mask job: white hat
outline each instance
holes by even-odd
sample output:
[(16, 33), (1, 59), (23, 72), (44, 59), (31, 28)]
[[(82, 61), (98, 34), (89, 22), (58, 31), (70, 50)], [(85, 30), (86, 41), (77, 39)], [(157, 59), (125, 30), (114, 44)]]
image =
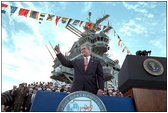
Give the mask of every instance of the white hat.
[(51, 91), (51, 89), (49, 88), (45, 89), (48, 91)]
[(33, 90), (33, 88), (29, 88), (29, 90)]
[(41, 86), (40, 88), (39, 86), (38, 90), (42, 90)]
[(36, 86), (31, 85), (30, 87), (32, 88)]

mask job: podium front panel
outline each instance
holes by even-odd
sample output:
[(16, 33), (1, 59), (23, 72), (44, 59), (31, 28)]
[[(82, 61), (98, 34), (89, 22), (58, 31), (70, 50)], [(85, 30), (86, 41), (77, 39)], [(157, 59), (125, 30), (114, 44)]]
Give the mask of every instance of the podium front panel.
[[(36, 96), (34, 100), (34, 102), (31, 107), (31, 112), (56, 112), (57, 108), (59, 104), (62, 100), (63, 99), (68, 95), (68, 93), (56, 92), (40, 91), (39, 90), (36, 94)], [(104, 104), (107, 110), (107, 112), (116, 111), (118, 112), (119, 110), (120, 112), (124, 111), (128, 112), (129, 111), (133, 111), (131, 112), (135, 111), (134, 108), (133, 102), (131, 97), (122, 97), (106, 96), (98, 96)]]

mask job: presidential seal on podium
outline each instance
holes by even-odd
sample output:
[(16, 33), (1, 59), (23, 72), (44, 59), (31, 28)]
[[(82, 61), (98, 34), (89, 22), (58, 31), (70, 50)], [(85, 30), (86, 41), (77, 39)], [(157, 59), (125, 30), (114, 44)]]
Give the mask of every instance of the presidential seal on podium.
[(160, 76), (164, 71), (163, 65), (157, 60), (152, 58), (150, 58), (146, 59), (143, 63), (143, 66), (146, 71), (150, 74), (156, 76)]
[(77, 91), (72, 93), (71, 93), (64, 98), (60, 103), (57, 108), (57, 111), (64, 111), (68, 112), (68, 111), (70, 112), (75, 111), (77, 112), (82, 111), (93, 112), (100, 111), (104, 112), (107, 111), (105, 106), (104, 104), (98, 96), (93, 94), (89, 92), (83, 91)]

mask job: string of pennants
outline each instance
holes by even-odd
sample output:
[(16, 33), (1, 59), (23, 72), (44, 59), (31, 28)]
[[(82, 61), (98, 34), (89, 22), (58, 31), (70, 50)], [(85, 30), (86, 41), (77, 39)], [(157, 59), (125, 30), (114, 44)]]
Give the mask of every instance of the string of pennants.
[[(62, 23), (65, 24), (68, 20), (70, 21), (74, 20), (73, 25), (75, 25), (75, 26), (79, 24), (79, 27), (81, 27), (81, 26), (84, 22), (85, 21), (79, 20), (70, 19), (66, 17), (57, 16), (52, 14), (48, 14), (47, 19), (45, 20), (51, 21), (55, 18), (53, 17), (56, 17), (55, 21), (56, 27), (58, 23), (61, 18), (62, 18)], [(35, 18), (33, 19), (39, 20), (39, 24), (41, 24), (43, 20), (46, 16), (47, 14), (45, 13), (32, 10), (31, 11), (29, 15), (30, 18)], [(117, 35), (118, 41), (118, 46), (123, 47), (124, 47), (122, 51), (122, 54), (127, 48), (127, 54), (131, 54), (129, 50), (122, 41), (118, 34), (117, 34), (115, 30), (114, 31), (114, 37), (116, 37)], [(19, 12), (19, 16), (23, 16), (27, 17), (30, 10), (22, 8), (20, 8)], [(5, 14), (6, 12), (6, 10), (8, 6), (9, 5), (1, 3), (1, 13)], [(12, 16), (18, 8), (19, 7), (11, 6), (10, 7), (10, 16)], [(93, 23), (85, 22), (85, 26), (85, 27), (89, 27), (90, 29), (93, 28), (93, 27), (95, 23)], [(109, 22), (108, 21), (108, 25), (103, 27), (103, 30), (107, 27), (109, 26)], [(110, 33), (108, 32), (110, 31), (106, 32), (106, 34)], [(101, 25), (100, 26), (101, 28)]]

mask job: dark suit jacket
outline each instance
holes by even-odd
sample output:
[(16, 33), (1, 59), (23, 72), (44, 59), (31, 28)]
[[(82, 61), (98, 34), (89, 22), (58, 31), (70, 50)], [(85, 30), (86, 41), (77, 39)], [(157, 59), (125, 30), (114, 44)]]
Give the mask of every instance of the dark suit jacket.
[(31, 100), (32, 94), (29, 94), (25, 104), (25, 107), (27, 107), (27, 111), (29, 111), (31, 106)]
[(102, 65), (101, 65), (99, 60), (92, 58), (91, 57), (86, 71), (84, 69), (84, 58), (82, 59), (76, 59), (71, 61), (66, 59), (60, 52), (58, 55), (57, 53), (57, 57), (64, 67), (74, 68), (74, 77), (73, 82), (71, 88), (71, 92), (78, 91), (87, 91), (93, 93), (93, 94), (97, 94), (97, 90), (100, 89), (104, 90), (104, 77), (103, 72)]

